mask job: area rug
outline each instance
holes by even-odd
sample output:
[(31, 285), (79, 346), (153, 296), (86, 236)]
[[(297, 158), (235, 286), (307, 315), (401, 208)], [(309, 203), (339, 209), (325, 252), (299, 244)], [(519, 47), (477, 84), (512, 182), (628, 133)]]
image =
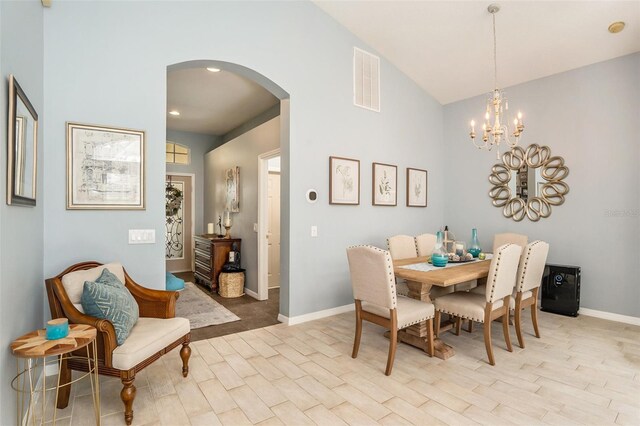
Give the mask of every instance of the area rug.
[(217, 325), (240, 320), (240, 318), (197, 288), (196, 285), (190, 282), (186, 282), (184, 290), (180, 292), (176, 307), (176, 316), (189, 319), (190, 323), (191, 329), (195, 329), (213, 325)]

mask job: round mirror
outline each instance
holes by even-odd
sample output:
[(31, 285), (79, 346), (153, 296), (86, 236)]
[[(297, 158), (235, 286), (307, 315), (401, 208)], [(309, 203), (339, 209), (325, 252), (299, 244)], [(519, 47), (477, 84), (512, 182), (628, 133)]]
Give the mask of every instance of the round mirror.
[(564, 164), (564, 158), (557, 156), (551, 156), (550, 147), (533, 144), (525, 150), (517, 146), (502, 155), (502, 163), (495, 164), (489, 177), (489, 181), (493, 186), (489, 193), (494, 206), (502, 208), (505, 217), (520, 221), (527, 217), (534, 222), (547, 217), (551, 214), (551, 206), (556, 206), (564, 203), (564, 197), (569, 191), (569, 186), (563, 181), (570, 171)]

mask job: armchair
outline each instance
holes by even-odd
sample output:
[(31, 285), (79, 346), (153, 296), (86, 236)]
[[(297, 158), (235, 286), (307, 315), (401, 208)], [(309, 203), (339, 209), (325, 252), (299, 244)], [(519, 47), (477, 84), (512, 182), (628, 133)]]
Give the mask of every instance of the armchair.
[[(98, 365), (99, 374), (121, 378), (123, 388), (120, 395), (125, 407), (124, 419), (129, 426), (133, 419), (133, 403), (136, 393), (134, 382), (136, 373), (143, 369), (177, 346), (182, 345), (180, 356), (182, 360), (182, 374), (186, 378), (189, 370), (188, 363), (191, 352), (190, 345), (190, 325), (188, 319), (175, 317), (175, 307), (179, 293), (149, 289), (139, 285), (127, 274), (122, 265), (115, 263), (104, 265), (94, 261), (75, 264), (54, 277), (45, 280), (46, 287), (52, 318), (67, 318), (70, 323), (91, 325), (97, 329)], [(84, 314), (80, 302), (84, 281), (94, 281), (105, 268), (116, 275), (125, 285), (138, 304), (140, 318), (123, 344), (118, 347), (114, 327), (111, 322)], [(60, 385), (71, 382), (71, 370), (88, 371), (87, 361), (77, 358), (63, 358), (60, 374)], [(66, 408), (70, 394), (70, 385), (61, 387), (56, 404), (57, 408)]]

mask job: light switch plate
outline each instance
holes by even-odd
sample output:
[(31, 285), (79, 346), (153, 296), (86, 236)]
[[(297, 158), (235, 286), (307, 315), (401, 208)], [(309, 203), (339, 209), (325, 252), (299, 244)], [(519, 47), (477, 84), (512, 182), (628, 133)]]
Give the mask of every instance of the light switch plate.
[(258, 223), (254, 223), (253, 226), (253, 230), (254, 232), (258, 232)]
[(129, 229), (129, 236), (128, 240), (129, 244), (155, 244), (155, 229)]
[(318, 230), (317, 226), (311, 226), (311, 237), (317, 237), (318, 235)]

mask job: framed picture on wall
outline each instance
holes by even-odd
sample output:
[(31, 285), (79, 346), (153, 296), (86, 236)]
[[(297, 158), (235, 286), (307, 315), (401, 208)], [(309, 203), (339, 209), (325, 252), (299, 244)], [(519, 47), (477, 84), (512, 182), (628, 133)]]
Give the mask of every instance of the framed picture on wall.
[(373, 163), (372, 172), (372, 204), (379, 206), (397, 206), (397, 166), (393, 165), (378, 163)]
[(145, 175), (144, 155), (145, 147), (145, 131), (73, 123), (67, 122), (67, 209), (145, 210)]
[(231, 212), (235, 213), (239, 212), (239, 186), (240, 172), (238, 166), (227, 169), (225, 172), (226, 198), (225, 206), (225, 210)]
[(427, 172), (426, 170), (411, 168), (406, 168), (406, 205), (409, 207), (427, 207)]
[(360, 160), (330, 156), (330, 162), (329, 185), (329, 200), (330, 204), (345, 205), (359, 205), (360, 199)]

